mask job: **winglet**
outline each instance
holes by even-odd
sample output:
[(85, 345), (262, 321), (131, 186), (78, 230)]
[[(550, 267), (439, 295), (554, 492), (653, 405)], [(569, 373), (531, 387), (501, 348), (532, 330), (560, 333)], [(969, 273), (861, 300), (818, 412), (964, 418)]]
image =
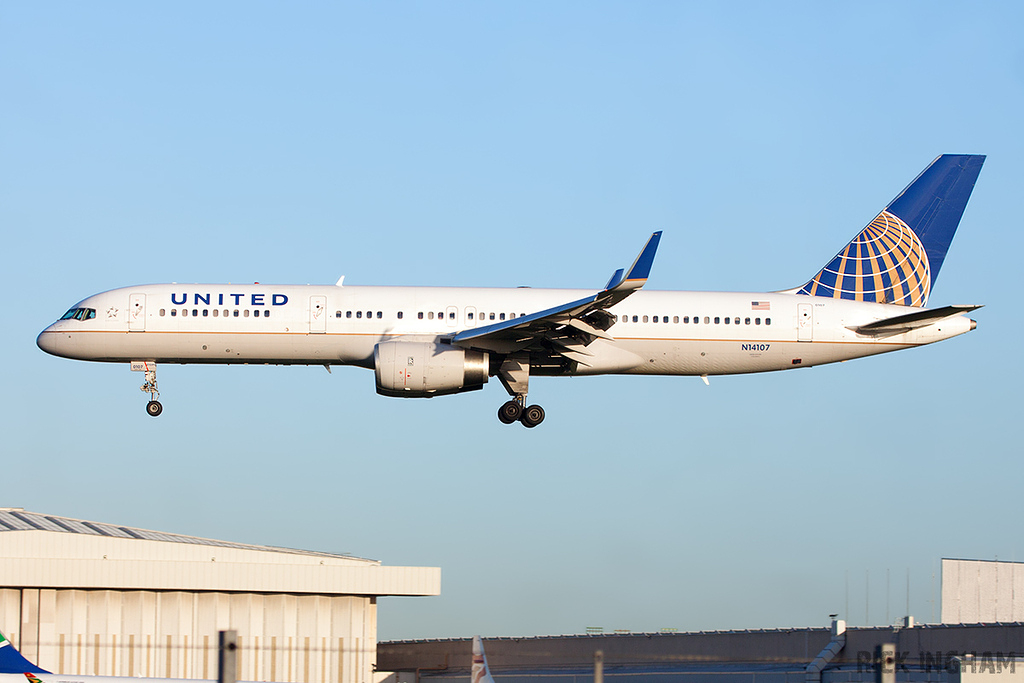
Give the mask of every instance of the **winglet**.
[(490, 673), (481, 639), (479, 635), (473, 637), (472, 656), (471, 683), (495, 683)]
[(34, 665), (24, 658), (12, 644), (0, 632), (0, 674), (12, 674), (41, 673), (48, 674), (49, 672)]
[(650, 238), (628, 271), (623, 276), (621, 268), (613, 275), (604, 291), (623, 289), (639, 289), (645, 284), (652, 268), (655, 255), (662, 235), (662, 231), (656, 231)]

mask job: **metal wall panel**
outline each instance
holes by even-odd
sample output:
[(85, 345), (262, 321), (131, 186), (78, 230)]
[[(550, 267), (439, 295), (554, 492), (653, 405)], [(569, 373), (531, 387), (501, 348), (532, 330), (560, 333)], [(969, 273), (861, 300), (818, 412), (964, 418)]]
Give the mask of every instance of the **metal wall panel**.
[(376, 644), (376, 606), (374, 598), (362, 596), (318, 596), (282, 594), (162, 592), (153, 591), (0, 589), (0, 616), (8, 623), (19, 623), (19, 630), (0, 625), (24, 655), (47, 670), (66, 675), (99, 675), (215, 679), (217, 631), (229, 628), (237, 629), (240, 637), (240, 679), (291, 683), (371, 683)]
[(1000, 623), (1024, 621), (1024, 563), (970, 560), (943, 559), (941, 585), (941, 623)]

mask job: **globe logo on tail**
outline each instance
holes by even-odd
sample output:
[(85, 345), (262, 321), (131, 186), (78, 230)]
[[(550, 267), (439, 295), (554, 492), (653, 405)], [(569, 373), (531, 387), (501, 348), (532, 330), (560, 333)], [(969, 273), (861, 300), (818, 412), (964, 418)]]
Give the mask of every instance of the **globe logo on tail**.
[(798, 293), (814, 296), (922, 307), (926, 305), (930, 293), (931, 275), (928, 257), (921, 241), (911, 228), (901, 219), (888, 211), (883, 211), (810, 281), (799, 289)]

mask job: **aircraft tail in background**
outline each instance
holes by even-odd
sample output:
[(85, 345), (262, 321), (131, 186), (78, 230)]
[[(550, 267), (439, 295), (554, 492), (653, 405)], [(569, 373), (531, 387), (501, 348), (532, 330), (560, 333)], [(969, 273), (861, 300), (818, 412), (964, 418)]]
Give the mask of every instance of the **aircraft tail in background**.
[(921, 307), (925, 306), (985, 159), (984, 155), (947, 155), (938, 157), (861, 232), (815, 276), (795, 292), (815, 296)]
[(480, 636), (473, 636), (471, 683), (495, 683), (490, 673)]
[(0, 633), (0, 674), (51, 673), (36, 666), (23, 657), (19, 651), (10, 643), (2, 633)]

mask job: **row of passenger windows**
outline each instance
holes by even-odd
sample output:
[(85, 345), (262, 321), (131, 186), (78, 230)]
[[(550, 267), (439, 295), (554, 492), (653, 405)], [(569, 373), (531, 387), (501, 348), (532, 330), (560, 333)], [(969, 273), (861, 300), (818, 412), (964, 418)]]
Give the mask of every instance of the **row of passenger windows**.
[[(669, 323), (670, 316), (624, 315), (615, 319), (624, 323), (652, 322), (657, 323)], [(741, 317), (737, 317), (703, 316), (703, 324), (727, 324), (741, 325)], [(672, 323), (695, 324), (701, 324), (701, 316), (682, 316), (672, 316)], [(748, 325), (752, 324), (757, 325), (762, 325), (762, 318), (758, 317), (753, 318), (745, 317), (742, 324)], [(764, 318), (764, 325), (771, 325), (771, 318)]]
[[(246, 309), (241, 311), (237, 309), (232, 310), (226, 309), (212, 309), (212, 317), (250, 317), (250, 310)], [(194, 317), (207, 317), (211, 315), (211, 309), (186, 309), (184, 308), (180, 310), (181, 317), (187, 317), (190, 315)], [(261, 309), (256, 309), (251, 312), (254, 317), (270, 317), (271, 310), (267, 309), (263, 309), (261, 314)], [(170, 309), (170, 316), (175, 317), (179, 314), (179, 309)], [(166, 309), (160, 309), (158, 314), (162, 317), (167, 314)]]
[[(758, 317), (746, 317), (742, 319), (739, 317), (703, 316), (703, 324), (709, 324), (762, 325), (762, 318)], [(613, 317), (617, 322), (630, 323), (649, 322), (666, 324), (670, 322), (670, 316), (623, 315)], [(336, 318), (357, 319), (383, 319), (383, 311), (343, 311), (338, 310), (335, 314)], [(475, 317), (481, 321), (502, 321), (516, 318), (517, 313), (486, 313), (482, 312), (475, 316), (473, 312), (466, 312), (467, 320), (472, 321)], [(442, 311), (417, 312), (417, 320), (444, 320), (446, 316), (450, 320), (457, 320), (457, 314), (455, 310), (450, 310), (446, 313)], [(671, 316), (671, 323), (701, 324), (701, 316)], [(404, 313), (399, 310), (395, 316), (399, 319), (404, 319)], [(771, 325), (771, 318), (763, 318), (763, 324)], [(524, 316), (526, 313), (519, 313), (518, 316)]]
[[(339, 310), (335, 314), (337, 318), (373, 319), (383, 319), (383, 311), (347, 311), (343, 312)], [(446, 316), (445, 311), (429, 311), (425, 312), (419, 311), (416, 319), (444, 320)], [(477, 316), (480, 321), (505, 321), (506, 313), (481, 313)], [(455, 310), (450, 310), (447, 314), (448, 320), (456, 320), (457, 314)], [(466, 312), (467, 320), (475, 320), (474, 312)], [(396, 315), (398, 319), (404, 319), (404, 311), (398, 311)], [(506, 318), (511, 319), (517, 318), (517, 313), (508, 313)], [(526, 314), (521, 312), (518, 316), (523, 316)]]

